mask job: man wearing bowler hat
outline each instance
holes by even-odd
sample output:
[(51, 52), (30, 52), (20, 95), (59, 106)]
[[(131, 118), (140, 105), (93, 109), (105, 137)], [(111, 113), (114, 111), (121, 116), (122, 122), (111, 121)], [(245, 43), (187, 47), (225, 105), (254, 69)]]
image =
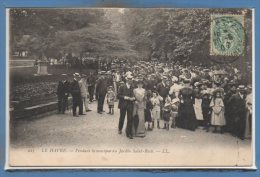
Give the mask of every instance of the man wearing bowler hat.
[(100, 77), (97, 81), (96, 90), (96, 94), (98, 102), (97, 111), (100, 115), (101, 114), (105, 111), (103, 109), (105, 97), (107, 92), (107, 87), (108, 87), (107, 83), (107, 79), (105, 77), (106, 72), (105, 71), (101, 71), (101, 75)]
[(245, 93), (246, 89), (244, 85), (239, 85), (237, 89), (237, 93), (235, 94), (231, 97), (230, 106), (230, 115), (234, 121), (233, 129), (232, 134), (243, 140), (244, 139), (246, 120), (246, 97)]
[(135, 100), (133, 90), (132, 82), (133, 76), (129, 75), (127, 75), (126, 78), (126, 84), (122, 85), (119, 89), (118, 94), (119, 102), (118, 107), (120, 110), (120, 115), (119, 122), (118, 133), (120, 134), (122, 133), (122, 129), (124, 124), (125, 116), (127, 113), (127, 120), (126, 135), (128, 138), (133, 139), (132, 125), (133, 121), (133, 103)]

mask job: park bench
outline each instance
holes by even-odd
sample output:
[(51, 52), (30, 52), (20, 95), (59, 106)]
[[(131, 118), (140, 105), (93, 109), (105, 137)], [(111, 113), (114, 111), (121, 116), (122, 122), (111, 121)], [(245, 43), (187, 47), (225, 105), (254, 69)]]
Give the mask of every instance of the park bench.
[[(39, 104), (31, 106), (25, 107), (22, 109), (16, 111), (14, 110), (10, 111), (13, 113), (11, 114), (10, 114), (13, 119), (28, 118), (38, 118), (51, 115), (56, 113), (57, 112), (58, 102), (56, 101), (51, 101), (51, 102)], [(70, 97), (68, 98), (68, 102), (69, 108), (70, 108), (72, 104), (72, 98)]]

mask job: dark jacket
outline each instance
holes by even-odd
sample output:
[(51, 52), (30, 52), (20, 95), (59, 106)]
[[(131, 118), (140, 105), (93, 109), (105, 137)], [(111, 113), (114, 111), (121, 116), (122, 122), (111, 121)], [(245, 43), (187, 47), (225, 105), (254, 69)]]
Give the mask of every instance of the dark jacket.
[(72, 96), (75, 97), (80, 96), (80, 89), (78, 81), (77, 81), (74, 79), (71, 84), (70, 91)]
[(126, 84), (124, 85), (119, 88), (118, 95), (119, 102), (118, 104), (118, 108), (125, 108), (129, 106), (133, 106), (133, 101), (127, 100), (124, 99), (125, 96), (132, 97), (134, 97), (133, 88), (134, 87), (130, 86), (129, 90), (126, 85)]
[(96, 77), (94, 75), (90, 75), (87, 80), (89, 86), (94, 86), (96, 82)]
[(70, 87), (70, 83), (66, 80), (65, 82), (59, 81), (58, 85), (57, 92), (58, 97), (66, 97), (64, 96), (68, 97), (70, 90), (69, 91)]
[(162, 82), (157, 85), (157, 90), (160, 96), (163, 97), (164, 100), (169, 93), (169, 87), (165, 86), (167, 85), (164, 86)]
[(105, 96), (107, 92), (107, 87), (108, 87), (107, 83), (107, 79), (102, 77), (97, 80), (96, 90), (96, 94), (98, 95)]
[(245, 98), (241, 98), (239, 94), (238, 93), (233, 95), (232, 95), (230, 99), (229, 105), (230, 111), (230, 116), (236, 121), (238, 121), (246, 119), (246, 103)]

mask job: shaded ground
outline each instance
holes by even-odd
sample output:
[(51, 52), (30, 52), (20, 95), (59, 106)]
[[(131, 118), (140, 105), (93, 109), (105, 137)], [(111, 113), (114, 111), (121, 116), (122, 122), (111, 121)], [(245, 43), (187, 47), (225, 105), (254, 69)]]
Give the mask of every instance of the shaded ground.
[[(94, 111), (86, 113), (88, 115), (75, 118), (70, 111), (64, 115), (54, 115), (35, 120), (28, 121), (24, 120), (17, 121), (15, 125), (14, 138), (11, 145), (12, 149), (11, 153), (11, 157), (24, 154), (24, 149), (31, 148), (37, 149), (47, 147), (78, 148), (88, 148), (105, 149), (109, 148), (118, 149), (133, 148), (152, 149), (158, 152), (162, 152), (164, 148), (168, 153), (163, 160), (159, 160), (167, 164), (176, 166), (181, 165), (205, 165), (203, 166), (218, 165), (220, 166), (225, 165), (251, 165), (251, 140), (246, 140), (242, 141), (234, 137), (227, 133), (221, 134), (208, 133), (200, 128), (194, 132), (178, 128), (168, 131), (161, 129), (155, 129), (151, 132), (147, 132), (146, 137), (142, 138), (135, 138), (132, 140), (126, 138), (125, 134), (118, 135), (117, 130), (119, 111), (116, 107), (114, 116), (105, 113), (101, 116), (96, 113), (96, 101), (89, 106)], [(148, 162), (155, 164), (151, 159), (149, 162), (149, 156), (141, 156), (143, 160), (148, 157)], [(71, 165), (71, 161), (66, 162), (66, 157), (62, 156), (64, 159), (63, 163)], [(87, 160), (79, 164), (90, 164)], [(118, 163), (123, 164), (126, 162), (117, 160)], [(77, 156), (72, 156), (71, 160)], [(72, 148), (71, 152), (76, 150)], [(130, 159), (127, 163), (131, 163)], [(43, 163), (39, 162), (40, 166)], [(135, 162), (134, 164), (139, 164)]]

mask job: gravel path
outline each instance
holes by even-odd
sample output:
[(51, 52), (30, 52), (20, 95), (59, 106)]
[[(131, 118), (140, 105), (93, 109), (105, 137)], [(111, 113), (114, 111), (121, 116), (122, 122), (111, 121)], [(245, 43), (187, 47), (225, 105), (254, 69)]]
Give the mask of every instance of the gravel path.
[[(72, 117), (71, 111), (63, 115), (54, 115), (30, 121), (22, 120), (16, 122), (15, 127), (14, 138), (12, 139), (10, 155), (13, 157), (18, 153), (22, 154), (24, 149), (30, 148), (34, 148), (38, 149), (48, 147), (74, 148), (73, 151), (77, 148), (83, 150), (93, 148), (101, 150), (107, 149), (128, 150), (140, 149), (144, 151), (152, 150), (158, 152), (167, 151), (167, 157), (176, 159), (166, 163), (177, 166), (185, 164), (194, 164), (207, 166), (214, 165), (250, 165), (252, 162), (251, 140), (246, 140), (242, 141), (234, 137), (227, 133), (221, 134), (208, 133), (200, 128), (194, 132), (178, 128), (168, 131), (161, 129), (157, 129), (147, 132), (146, 137), (142, 138), (135, 138), (132, 140), (126, 138), (125, 134), (119, 135), (117, 132), (119, 114), (119, 110), (115, 107), (115, 115), (109, 115), (106, 113), (100, 115), (96, 113), (96, 101), (89, 106), (92, 111), (83, 116), (77, 117)], [(124, 164), (124, 162), (119, 163)]]

